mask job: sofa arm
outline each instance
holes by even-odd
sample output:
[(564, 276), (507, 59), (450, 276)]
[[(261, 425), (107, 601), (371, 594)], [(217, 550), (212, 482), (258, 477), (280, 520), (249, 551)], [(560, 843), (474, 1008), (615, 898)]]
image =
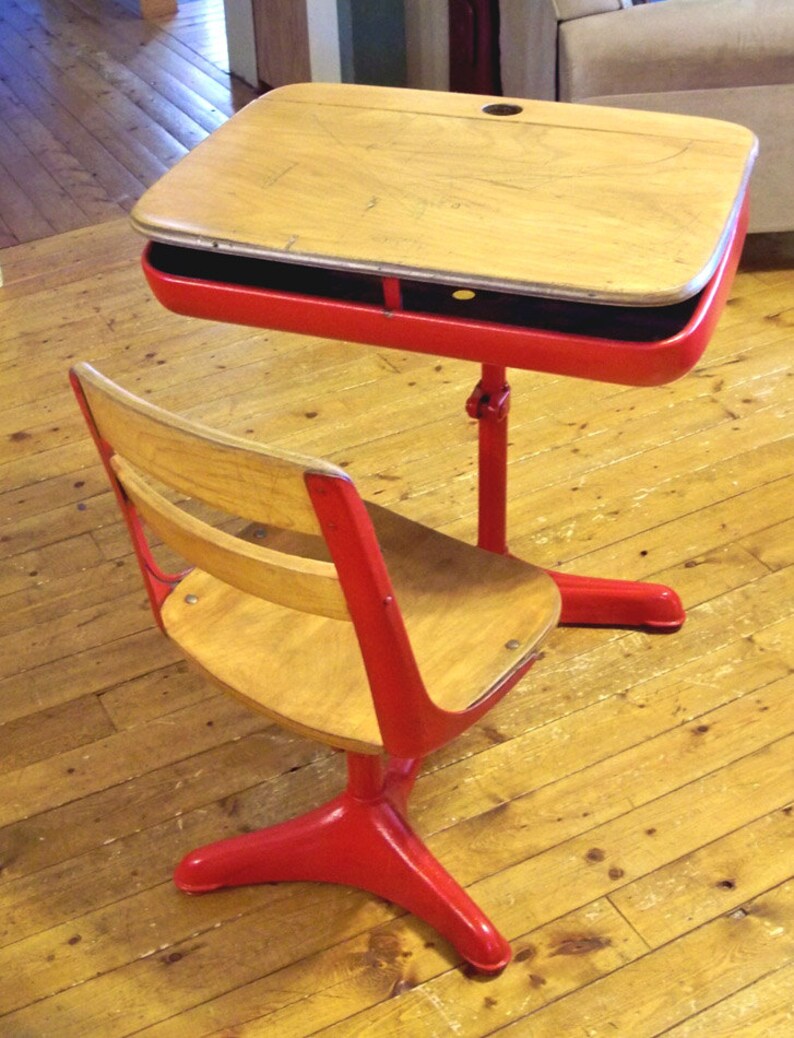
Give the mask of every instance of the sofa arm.
[(632, 0), (552, 0), (551, 6), (555, 9), (556, 17), (559, 23), (608, 12), (632, 6)]
[(500, 62), (502, 85), (505, 94), (518, 97), (556, 100), (557, 76), (557, 46), (558, 24), (564, 21), (620, 10), (630, 0), (499, 0), (500, 35)]
[(558, 99), (578, 101), (587, 97), (794, 83), (794, 4), (789, 0), (668, 0), (658, 3), (573, 20), (559, 26)]

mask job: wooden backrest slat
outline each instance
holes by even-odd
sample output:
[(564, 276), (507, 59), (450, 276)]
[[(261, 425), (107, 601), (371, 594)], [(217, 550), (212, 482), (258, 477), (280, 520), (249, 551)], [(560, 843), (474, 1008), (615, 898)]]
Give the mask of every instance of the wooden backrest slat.
[(334, 563), (255, 545), (216, 528), (169, 500), (157, 483), (235, 516), (305, 534), (323, 536), (304, 480), (308, 473), (319, 473), (351, 482), (345, 472), (323, 461), (275, 451), (180, 418), (130, 394), (84, 363), (72, 369), (100, 438), (112, 448), (109, 463), (113, 474), (147, 526), (186, 561), (235, 588), (287, 607), (336, 619), (351, 619)]
[(348, 479), (344, 471), (323, 461), (268, 449), (234, 436), (209, 429), (163, 410), (125, 391), (87, 365), (80, 364), (75, 369), (100, 436), (137, 469), (172, 488), (236, 516), (282, 528), (317, 534), (321, 531), (304, 482), (305, 472), (320, 472)]
[(241, 590), (287, 607), (337, 619), (351, 619), (333, 563), (287, 554), (247, 542), (213, 527), (176, 506), (149, 484), (120, 456), (116, 455), (110, 462), (125, 491), (148, 526), (171, 548), (192, 565)]

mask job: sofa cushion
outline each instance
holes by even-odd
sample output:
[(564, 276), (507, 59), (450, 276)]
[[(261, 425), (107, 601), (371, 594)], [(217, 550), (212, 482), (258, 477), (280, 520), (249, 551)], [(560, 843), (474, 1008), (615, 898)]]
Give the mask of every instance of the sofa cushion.
[(794, 3), (790, 0), (668, 0), (664, 2), (561, 23), (559, 31), (559, 99), (577, 100), (595, 96), (659, 91), (760, 85), (794, 82)]

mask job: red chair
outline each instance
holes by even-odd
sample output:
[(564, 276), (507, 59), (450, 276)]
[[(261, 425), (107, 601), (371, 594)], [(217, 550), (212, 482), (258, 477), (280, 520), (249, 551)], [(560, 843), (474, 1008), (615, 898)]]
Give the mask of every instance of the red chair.
[[(71, 371), (72, 383), (125, 518), (157, 622), (201, 670), (229, 692), (288, 729), (347, 753), (348, 787), (328, 803), (296, 819), (206, 846), (189, 854), (176, 869), (175, 883), (194, 894), (229, 886), (282, 880), (331, 881), (363, 888), (400, 905), (434, 926), (471, 965), (487, 973), (501, 970), (510, 960), (510, 946), (458, 883), (443, 868), (406, 822), (406, 802), (423, 757), (451, 740), (483, 716), (530, 669), (543, 639), (557, 625), (560, 593), (547, 573), (519, 560), (473, 547), (363, 501), (348, 474), (329, 463), (275, 450), (184, 420), (128, 393), (84, 363)], [(187, 510), (185, 498), (268, 528), (264, 542), (253, 543), (218, 528)], [(163, 572), (154, 559), (144, 526), (193, 567), (175, 575)]]

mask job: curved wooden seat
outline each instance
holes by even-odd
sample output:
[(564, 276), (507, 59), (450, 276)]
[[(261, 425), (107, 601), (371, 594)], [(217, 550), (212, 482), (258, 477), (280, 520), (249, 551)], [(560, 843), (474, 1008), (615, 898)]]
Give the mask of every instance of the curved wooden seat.
[[(226, 688), (289, 729), (340, 748), (371, 754), (384, 748), (355, 630), (344, 620), (297, 612), (253, 597), (195, 569), (180, 585), (179, 593), (168, 597), (162, 611), (165, 630), (192, 660)], [(503, 683), (529, 660), (558, 618), (558, 591), (545, 572), (520, 560), (491, 554), (377, 507), (368, 506), (423, 681), (433, 702), (444, 710), (463, 711)], [(286, 667), (272, 666), (274, 654), (290, 663)]]

